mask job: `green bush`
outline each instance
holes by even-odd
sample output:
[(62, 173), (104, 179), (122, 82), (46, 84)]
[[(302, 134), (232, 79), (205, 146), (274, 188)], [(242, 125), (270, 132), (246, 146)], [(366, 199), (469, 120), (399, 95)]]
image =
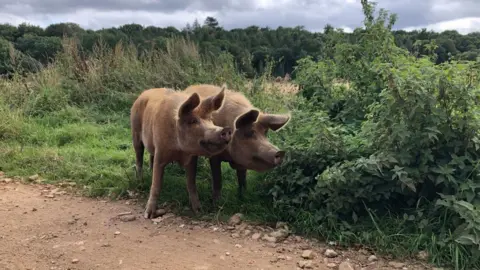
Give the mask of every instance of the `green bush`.
[[(274, 182), (271, 193), (282, 217), (298, 225), (300, 230), (349, 241), (364, 241), (382, 248), (390, 248), (393, 239), (398, 238), (395, 234), (411, 234), (410, 238), (417, 237), (417, 246), (432, 252), (432, 261), (453, 263), (457, 269), (471, 269), (479, 266), (480, 246), (480, 207), (479, 134), (480, 68), (476, 62), (452, 62), (435, 65), (434, 59), (416, 58), (396, 46), (390, 31), (395, 19), (382, 10), (377, 18), (373, 18), (373, 5), (362, 0), (366, 17), (365, 28), (357, 45), (344, 44), (335, 48), (335, 59), (316, 63), (309, 59), (303, 60), (296, 71), (298, 81), (304, 86), (302, 96), (312, 104), (292, 119), (287, 136), (288, 157), (284, 165), (267, 176)], [(395, 244), (412, 250), (410, 240)], [(338, 77), (349, 82), (349, 87), (337, 85)], [(365, 234), (365, 227), (378, 236), (377, 240)], [(381, 237), (390, 237), (390, 241), (379, 243)], [(393, 218), (398, 220), (394, 226), (386, 221)]]

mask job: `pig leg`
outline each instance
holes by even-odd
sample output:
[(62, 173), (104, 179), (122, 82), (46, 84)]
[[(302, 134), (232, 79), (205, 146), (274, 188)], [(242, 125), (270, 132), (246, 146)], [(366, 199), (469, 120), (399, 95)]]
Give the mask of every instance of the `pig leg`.
[(222, 184), (221, 165), (221, 159), (217, 157), (212, 157), (209, 159), (212, 176), (212, 194), (213, 204), (216, 205), (221, 195)]
[(144, 150), (145, 148), (143, 142), (141, 141), (140, 134), (135, 132), (134, 134), (133, 132), (133, 144), (136, 155), (136, 175), (137, 179), (141, 181), (143, 177), (143, 162)]
[(154, 157), (155, 156), (150, 154), (150, 170), (153, 171)]
[(154, 160), (152, 180), (149, 197), (144, 215), (145, 219), (155, 218), (155, 214), (157, 206), (157, 201), (163, 182), (164, 171), (166, 164), (164, 163), (160, 163), (161, 158), (157, 152), (155, 152), (155, 156)]
[(238, 185), (238, 198), (241, 200), (243, 200), (243, 194), (246, 189), (246, 176), (247, 170), (245, 169), (238, 169), (236, 170)]
[(201, 206), (196, 185), (196, 178), (197, 166), (198, 156), (193, 156), (190, 161), (186, 166), (187, 184), (187, 191), (188, 189), (190, 203), (193, 211), (196, 215), (198, 213), (201, 207)]

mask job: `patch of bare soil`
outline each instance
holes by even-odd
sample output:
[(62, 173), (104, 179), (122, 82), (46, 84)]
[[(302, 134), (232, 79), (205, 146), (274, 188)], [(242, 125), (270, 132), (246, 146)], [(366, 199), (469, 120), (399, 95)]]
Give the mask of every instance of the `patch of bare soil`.
[(152, 221), (143, 218), (143, 204), (137, 204), (133, 201), (104, 201), (77, 196), (53, 186), (33, 183), (27, 184), (5, 178), (0, 180), (0, 269), (189, 269), (196, 270), (219, 269), (342, 269), (432, 269), (419, 263), (403, 262), (390, 262), (376, 257), (368, 250), (343, 250), (335, 246), (327, 246), (289, 234), (287, 225), (279, 223), (276, 228), (256, 227), (243, 222), (241, 215), (233, 216), (228, 224), (213, 225), (209, 223), (190, 220), (167, 213)]

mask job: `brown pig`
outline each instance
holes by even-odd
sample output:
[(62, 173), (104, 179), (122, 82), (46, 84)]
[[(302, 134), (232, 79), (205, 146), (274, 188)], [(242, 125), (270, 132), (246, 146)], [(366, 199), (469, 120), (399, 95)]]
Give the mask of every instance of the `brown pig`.
[[(266, 136), (269, 129), (276, 131), (285, 126), (290, 119), (290, 115), (274, 114), (263, 113), (256, 109), (242, 93), (226, 89), (224, 105), (217, 111), (213, 113), (213, 124), (220, 126), (225, 126), (234, 127), (234, 129), (231, 140), (226, 150), (215, 156), (209, 158), (212, 175), (212, 186), (213, 198), (214, 204), (220, 197), (222, 184), (221, 175), (221, 161), (229, 162), (231, 167), (236, 170), (239, 187), (238, 194), (241, 198), (243, 195), (243, 191), (246, 187), (246, 173), (247, 169), (254, 170), (260, 172), (271, 169), (281, 164), (284, 158), (285, 152), (280, 150), (268, 140)], [(188, 94), (197, 93), (202, 97), (205, 97), (217, 94), (225, 89), (225, 84), (221, 87), (205, 84), (190, 86), (183, 91)], [(196, 166), (198, 157), (194, 157), (189, 166)]]
[(132, 106), (130, 118), (133, 144), (136, 155), (136, 170), (138, 178), (142, 179), (143, 156), (145, 147), (150, 154), (150, 166), (153, 170), (149, 197), (144, 214), (145, 218), (151, 218), (155, 215), (157, 201), (162, 185), (165, 167), (168, 163), (177, 162), (186, 169), (187, 187), (192, 208), (194, 212), (198, 212), (200, 205), (195, 182), (196, 170), (189, 170), (188, 168), (196, 169), (190, 164), (192, 156), (211, 156), (219, 153), (226, 149), (231, 137), (231, 128), (226, 126), (222, 127), (214, 125), (211, 119), (212, 113), (223, 106), (225, 94), (224, 89), (209, 96), (200, 96), (195, 93), (189, 94), (164, 88), (157, 88), (143, 91)]

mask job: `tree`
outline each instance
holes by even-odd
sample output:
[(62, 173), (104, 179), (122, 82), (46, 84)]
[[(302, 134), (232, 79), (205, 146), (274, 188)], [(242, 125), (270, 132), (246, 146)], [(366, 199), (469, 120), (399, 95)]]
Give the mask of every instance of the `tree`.
[(48, 36), (53, 36), (62, 37), (65, 35), (68, 37), (79, 35), (85, 32), (85, 30), (75, 23), (68, 22), (66, 23), (62, 23), (52, 24), (48, 26), (45, 30), (45, 35)]
[(204, 22), (204, 26), (206, 26), (206, 27), (214, 29), (218, 27), (219, 24), (216, 18), (210, 16), (206, 17), (206, 18)]

